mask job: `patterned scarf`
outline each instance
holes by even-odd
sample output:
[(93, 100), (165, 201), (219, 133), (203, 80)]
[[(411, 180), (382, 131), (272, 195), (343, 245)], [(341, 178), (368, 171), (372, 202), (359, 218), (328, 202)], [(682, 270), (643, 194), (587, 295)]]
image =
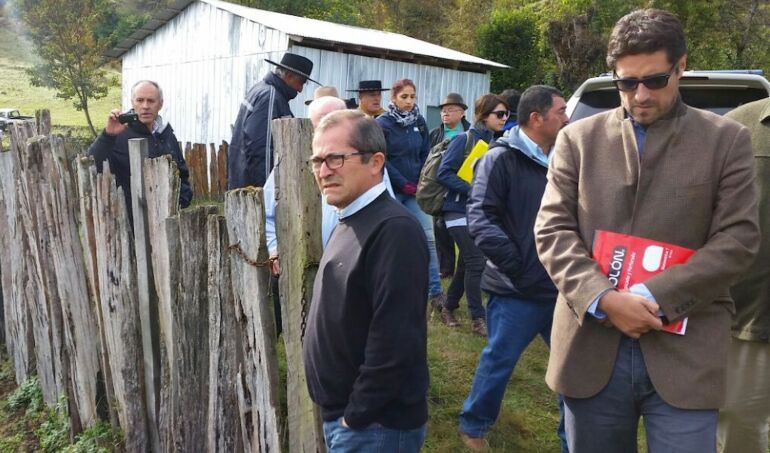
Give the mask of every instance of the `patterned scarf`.
[(388, 110), (387, 115), (391, 117), (394, 121), (402, 127), (408, 127), (412, 125), (417, 121), (420, 116), (419, 107), (415, 104), (412, 110), (408, 112), (404, 112), (397, 108), (393, 102), (388, 103)]

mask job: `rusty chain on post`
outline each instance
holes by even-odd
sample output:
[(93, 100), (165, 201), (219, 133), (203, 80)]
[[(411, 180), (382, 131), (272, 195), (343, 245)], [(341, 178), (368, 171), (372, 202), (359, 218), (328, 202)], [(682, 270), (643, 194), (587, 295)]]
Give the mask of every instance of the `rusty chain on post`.
[(249, 258), (241, 248), (240, 245), (240, 240), (237, 243), (229, 245), (227, 249), (235, 253), (243, 260), (250, 265), (256, 267), (262, 267), (271, 266), (272, 262), (278, 259), (277, 257), (271, 257), (264, 261), (260, 261)]

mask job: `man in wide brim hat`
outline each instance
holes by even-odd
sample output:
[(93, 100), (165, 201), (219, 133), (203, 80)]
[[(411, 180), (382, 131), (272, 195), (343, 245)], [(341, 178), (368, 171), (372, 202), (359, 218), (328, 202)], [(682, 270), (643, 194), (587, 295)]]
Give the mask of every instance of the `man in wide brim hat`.
[(287, 52), (283, 56), (280, 63), (277, 63), (266, 58), (265, 59), (266, 62), (272, 64), (301, 76), (319, 85), (322, 83), (320, 83), (310, 77), (313, 67), (313, 62), (307, 58), (303, 56)]
[(348, 92), (358, 92), (358, 96), (359, 110), (372, 117), (376, 117), (385, 112), (381, 105), (382, 92), (390, 90), (387, 88), (382, 88), (382, 82), (379, 80), (364, 80), (359, 82), (358, 89), (349, 89)]
[(264, 60), (277, 67), (250, 89), (240, 106), (238, 115), (233, 125), (233, 133), (228, 154), (228, 190), (249, 186), (262, 187), (273, 167), (272, 134), (271, 130), (272, 120), (278, 118), (294, 118), (288, 102), (295, 98), (303, 89), (308, 79), (319, 84), (310, 77), (313, 67), (313, 62), (303, 56), (286, 52), (279, 63), (266, 59)]

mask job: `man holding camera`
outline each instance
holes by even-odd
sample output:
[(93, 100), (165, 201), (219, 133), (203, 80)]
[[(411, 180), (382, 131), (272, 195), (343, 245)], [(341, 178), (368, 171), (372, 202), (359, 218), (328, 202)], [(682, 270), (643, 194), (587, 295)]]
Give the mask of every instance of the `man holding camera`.
[(106, 126), (89, 149), (89, 154), (93, 156), (97, 164), (97, 168), (101, 171), (105, 160), (109, 161), (110, 172), (115, 175), (118, 186), (123, 188), (127, 203), (130, 210), (130, 162), (128, 150), (128, 139), (143, 138), (148, 140), (148, 157), (153, 158), (165, 155), (171, 155), (176, 163), (181, 181), (179, 203), (182, 208), (189, 206), (193, 196), (189, 181), (189, 172), (177, 139), (170, 125), (164, 122), (159, 113), (163, 105), (163, 92), (156, 82), (143, 80), (134, 84), (131, 90), (131, 99), (133, 111), (122, 115), (118, 109), (112, 110), (108, 117)]

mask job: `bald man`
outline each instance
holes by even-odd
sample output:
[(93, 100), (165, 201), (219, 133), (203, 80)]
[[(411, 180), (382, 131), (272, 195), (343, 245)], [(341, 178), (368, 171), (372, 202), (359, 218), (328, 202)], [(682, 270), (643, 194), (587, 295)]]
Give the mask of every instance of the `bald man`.
[(309, 106), (309, 116), (314, 128), (317, 127), (323, 117), (332, 112), (338, 110), (342, 110), (346, 108), (345, 101), (337, 97), (329, 96), (323, 96), (313, 100)]

